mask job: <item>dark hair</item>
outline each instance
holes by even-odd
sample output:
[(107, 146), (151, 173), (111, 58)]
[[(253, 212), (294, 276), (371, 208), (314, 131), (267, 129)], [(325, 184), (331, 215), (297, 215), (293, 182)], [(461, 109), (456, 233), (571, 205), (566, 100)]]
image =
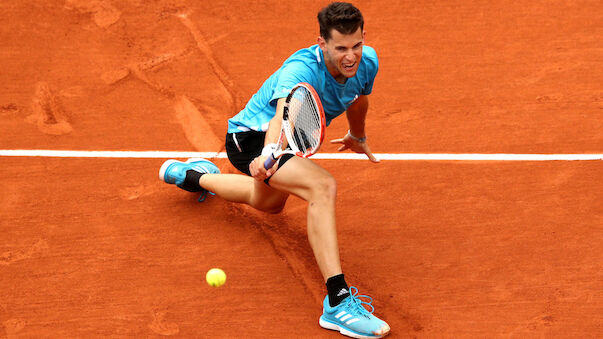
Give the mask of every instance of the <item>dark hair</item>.
[(360, 28), (363, 29), (364, 21), (363, 17), (360, 11), (350, 3), (340, 2), (333, 2), (319, 12), (317, 16), (320, 28), (320, 35), (326, 40), (331, 39), (331, 30), (334, 29), (343, 34), (351, 34), (355, 32)]

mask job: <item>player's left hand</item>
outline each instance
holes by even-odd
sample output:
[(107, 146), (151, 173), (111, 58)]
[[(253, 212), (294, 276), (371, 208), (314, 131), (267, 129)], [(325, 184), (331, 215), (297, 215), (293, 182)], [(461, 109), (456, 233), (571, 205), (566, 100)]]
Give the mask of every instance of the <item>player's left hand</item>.
[(377, 163), (381, 161), (375, 157), (372, 153), (366, 141), (364, 142), (360, 142), (355, 140), (347, 133), (343, 138), (339, 139), (334, 139), (330, 141), (333, 144), (343, 144), (339, 147), (338, 151), (343, 151), (348, 149), (354, 152), (358, 153), (362, 153), (366, 154), (368, 158), (372, 163)]
[(250, 163), (249, 168), (252, 177), (257, 180), (262, 181), (266, 179), (272, 175), (278, 168), (278, 160), (271, 169), (264, 169), (264, 163), (268, 157), (261, 155), (257, 157)]

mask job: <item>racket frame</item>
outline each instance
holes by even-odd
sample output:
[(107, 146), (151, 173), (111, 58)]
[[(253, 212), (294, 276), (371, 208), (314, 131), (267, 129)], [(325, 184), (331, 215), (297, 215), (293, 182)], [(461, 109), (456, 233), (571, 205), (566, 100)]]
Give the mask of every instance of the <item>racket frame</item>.
[[(309, 83), (302, 82), (294, 86), (286, 98), (283, 109), (283, 114), (280, 133), (277, 145), (277, 150), (270, 155), (265, 161), (264, 166), (267, 169), (271, 168), (283, 154), (292, 154), (304, 158), (310, 157), (318, 151), (324, 139), (326, 126), (326, 120), (324, 110), (322, 104), (318, 95), (314, 88)], [(319, 141), (316, 147), (308, 152), (303, 152), (297, 148), (296, 142), (290, 142), (294, 139), (290, 132), (289, 113), (289, 106), (294, 93), (299, 87), (303, 87), (310, 92), (313, 101), (318, 111), (320, 119), (320, 136)], [(282, 150), (285, 140), (292, 150)]]

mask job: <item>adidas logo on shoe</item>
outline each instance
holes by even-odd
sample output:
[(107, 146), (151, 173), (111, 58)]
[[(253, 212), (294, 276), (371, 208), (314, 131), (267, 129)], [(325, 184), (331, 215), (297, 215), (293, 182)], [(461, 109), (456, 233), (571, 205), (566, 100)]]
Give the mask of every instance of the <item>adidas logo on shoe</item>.
[(337, 297), (339, 297), (346, 294), (349, 294), (349, 291), (347, 289), (343, 288), (338, 292)]

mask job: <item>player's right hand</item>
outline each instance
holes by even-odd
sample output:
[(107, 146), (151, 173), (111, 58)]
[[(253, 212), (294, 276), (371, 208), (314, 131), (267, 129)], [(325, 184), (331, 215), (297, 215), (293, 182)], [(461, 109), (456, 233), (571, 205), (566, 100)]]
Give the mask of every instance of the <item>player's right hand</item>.
[(264, 163), (268, 157), (261, 155), (257, 157), (250, 163), (249, 168), (251, 174), (253, 178), (257, 180), (262, 181), (271, 176), (275, 172), (278, 167), (278, 162), (271, 168), (267, 170), (264, 167)]

